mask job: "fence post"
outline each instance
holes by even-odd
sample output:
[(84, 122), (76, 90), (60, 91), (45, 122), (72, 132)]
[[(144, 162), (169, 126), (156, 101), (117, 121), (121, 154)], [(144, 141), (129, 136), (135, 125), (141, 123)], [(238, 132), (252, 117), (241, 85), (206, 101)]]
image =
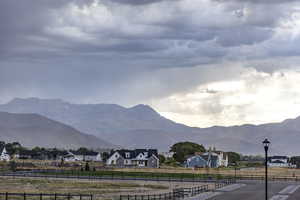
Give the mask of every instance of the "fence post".
[(57, 194), (55, 192), (54, 197), (54, 199), (57, 200)]
[(82, 200), (82, 195), (80, 193), (79, 198), (80, 196), (80, 200)]
[(93, 200), (93, 195), (91, 194), (90, 196), (90, 200)]
[(40, 195), (40, 200), (44, 199), (43, 198), (42, 192)]
[(72, 199), (71, 198), (70, 194), (69, 192), (67, 199), (68, 197), (68, 200)]
[(5, 196), (5, 200), (8, 200), (8, 193), (6, 192)]
[(26, 200), (26, 193), (24, 193), (24, 200)]

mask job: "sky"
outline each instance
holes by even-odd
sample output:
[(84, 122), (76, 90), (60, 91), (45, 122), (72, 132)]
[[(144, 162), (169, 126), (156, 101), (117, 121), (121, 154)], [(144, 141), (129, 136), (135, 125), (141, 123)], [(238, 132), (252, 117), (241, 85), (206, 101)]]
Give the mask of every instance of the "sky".
[(5, 103), (16, 97), (60, 98), (73, 103), (114, 103), (129, 107), (138, 104), (148, 104), (165, 117), (191, 126), (206, 127), (217, 125), (227, 126), (251, 123), (258, 124), (281, 121), (288, 118), (294, 118), (300, 115), (300, 1), (294, 0), (121, 0), (0, 0), (0, 103)]

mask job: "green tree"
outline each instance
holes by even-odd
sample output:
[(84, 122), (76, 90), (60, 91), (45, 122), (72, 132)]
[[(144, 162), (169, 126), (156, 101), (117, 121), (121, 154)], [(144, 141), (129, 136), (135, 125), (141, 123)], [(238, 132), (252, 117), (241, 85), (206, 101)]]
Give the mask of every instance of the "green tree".
[(180, 166), (180, 163), (178, 162), (173, 158), (167, 158), (164, 163), (164, 164), (169, 166), (176, 167)]
[(77, 151), (79, 153), (83, 155), (87, 155), (88, 153), (89, 151), (90, 153), (90, 150), (84, 147), (80, 147)]
[(5, 146), (5, 142), (4, 141), (0, 141), (0, 147), (1, 147)]
[(88, 162), (86, 162), (85, 167), (85, 171), (90, 171), (90, 167)]
[[(14, 142), (12, 143), (7, 143), (4, 145), (7, 151), (11, 154), (15, 154), (22, 149), (22, 147), (18, 142)], [(5, 143), (0, 142), (0, 147)]]
[(226, 153), (228, 156), (228, 163), (231, 164), (236, 163), (241, 160), (241, 158), (240, 154), (239, 154), (235, 152), (226, 152)]
[(160, 164), (164, 163), (166, 160), (166, 158), (162, 155), (160, 154), (158, 155)]
[(109, 157), (109, 153), (107, 152), (103, 152), (102, 154), (102, 158), (103, 162), (106, 162)]
[(40, 153), (41, 152), (41, 148), (39, 147), (35, 147), (31, 150), (35, 153)]
[(171, 147), (170, 152), (174, 152), (173, 158), (178, 162), (181, 163), (183, 163), (189, 155), (192, 155), (196, 153), (197, 152), (204, 152), (206, 151), (203, 145), (199, 145), (199, 144), (191, 142), (180, 142), (175, 144)]
[(300, 161), (300, 156), (294, 156), (290, 158), (290, 160), (291, 164), (295, 165), (299, 165)]

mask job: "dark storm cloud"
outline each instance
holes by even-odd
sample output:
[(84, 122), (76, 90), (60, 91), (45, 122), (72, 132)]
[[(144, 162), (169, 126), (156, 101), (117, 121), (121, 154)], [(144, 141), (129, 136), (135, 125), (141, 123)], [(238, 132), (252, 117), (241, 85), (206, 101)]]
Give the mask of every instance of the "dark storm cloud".
[(281, 0), (215, 0), (213, 1), (220, 2), (229, 2), (246, 3), (263, 4), (284, 4), (296, 2), (300, 1), (298, 0), (283, 0), (285, 1)]
[(109, 0), (112, 2), (117, 2), (123, 4), (138, 5), (150, 4), (163, 1), (171, 1), (169, 0)]
[[(193, 1), (179, 0), (105, 0), (101, 1), (91, 0), (0, 0), (0, 93), (8, 98), (16, 96), (30, 96), (61, 97), (78, 101), (95, 97), (99, 101), (127, 103), (136, 102), (146, 97), (153, 97), (165, 95), (197, 85), (201, 81), (197, 77), (202, 72), (198, 71), (196, 77), (191, 70), (185, 75), (193, 77), (191, 81), (184, 84), (180, 80), (180, 70), (175, 72), (171, 81), (168, 76), (168, 71), (164, 71), (162, 76), (156, 76), (159, 70), (185, 69), (191, 67), (212, 64), (219, 64), (227, 60), (237, 61), (246, 56), (252, 59), (262, 58), (256, 54), (257, 48), (270, 57), (287, 56), (292, 51), (294, 56), (298, 56), (298, 41), (294, 44), (287, 45), (282, 41), (273, 40), (276, 31), (284, 19), (288, 19), (293, 8), (288, 4), (278, 5), (279, 1), (273, 4), (255, 1), (244, 3), (238, 0), (224, 1), (197, 0)], [(271, 49), (259, 46), (271, 40), (275, 47), (281, 46), (280, 50)], [(211, 73), (207, 81), (213, 79)], [(128, 90), (132, 95), (126, 95)]]

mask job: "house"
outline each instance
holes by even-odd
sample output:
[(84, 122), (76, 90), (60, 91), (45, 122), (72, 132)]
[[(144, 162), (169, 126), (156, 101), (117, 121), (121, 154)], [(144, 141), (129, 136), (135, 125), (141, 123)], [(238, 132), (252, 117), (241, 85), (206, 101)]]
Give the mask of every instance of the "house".
[(0, 158), (0, 161), (10, 161), (11, 158), (5, 147), (2, 147)]
[(32, 159), (33, 155), (33, 152), (31, 150), (23, 149), (21, 150), (19, 150), (17, 154), (16, 153), (15, 158), (20, 159)]
[(153, 149), (137, 149), (133, 150), (121, 150), (113, 151), (109, 157), (106, 162), (106, 164), (110, 166), (123, 167), (140, 167), (155, 168), (159, 168), (159, 160), (157, 150)]
[(289, 158), (286, 156), (271, 156), (273, 157), (268, 157), (268, 161), (267, 163), (269, 167), (289, 167), (291, 166), (289, 162)]
[(196, 153), (198, 154), (190, 157), (186, 160), (184, 165), (187, 167), (207, 167), (211, 168), (226, 167), (228, 166), (228, 156), (225, 152), (219, 151), (213, 151), (209, 150), (208, 152), (204, 153)]
[(208, 167), (212, 168), (223, 167), (227, 167), (228, 165), (228, 155), (225, 153), (221, 151), (209, 151), (203, 154), (202, 153), (202, 157), (208, 162)]
[(67, 161), (93, 161), (98, 162), (102, 161), (102, 158), (101, 153), (90, 150), (88, 151), (83, 152), (77, 151), (69, 151), (67, 155), (65, 155), (64, 159)]
[(64, 151), (56, 149), (46, 149), (42, 148), (40, 149), (23, 149), (19, 150), (15, 157), (19, 159), (25, 159), (42, 160), (56, 160), (60, 159), (61, 155), (62, 155), (67, 151)]
[(75, 156), (72, 152), (68, 151), (65, 155), (62, 155), (60, 159), (62, 159), (67, 162), (72, 162), (76, 161)]
[(196, 156), (192, 156), (187, 159), (184, 164), (185, 167), (190, 168), (204, 168), (208, 166), (208, 164), (207, 160), (206, 160), (202, 157), (199, 155), (194, 155)]

